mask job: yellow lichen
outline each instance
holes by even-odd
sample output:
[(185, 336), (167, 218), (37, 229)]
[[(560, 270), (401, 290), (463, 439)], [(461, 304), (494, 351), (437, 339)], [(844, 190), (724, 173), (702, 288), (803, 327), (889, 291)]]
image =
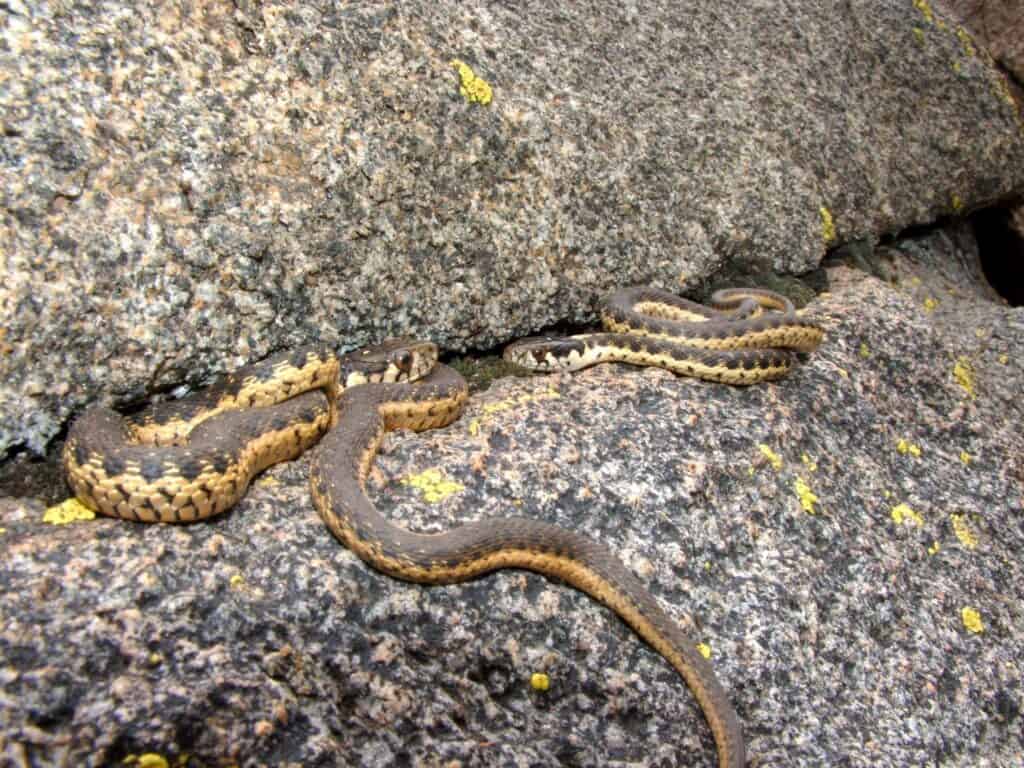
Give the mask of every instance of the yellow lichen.
[(973, 550), (977, 548), (978, 544), (978, 539), (975, 533), (971, 529), (968, 523), (965, 515), (952, 514), (951, 519), (955, 535), (961, 543), (966, 549)]
[(550, 680), (548, 675), (543, 673), (535, 673), (531, 675), (530, 682), (532, 688), (537, 691), (543, 692), (548, 690), (550, 686)]
[(891, 515), (895, 523), (900, 524), (912, 524), (918, 527), (922, 526), (924, 521), (922, 516), (911, 508), (906, 503), (902, 503), (892, 508)]
[(549, 389), (547, 391), (539, 393), (526, 393), (514, 398), (503, 400), (496, 403), (488, 404), (483, 407), (484, 414), (488, 415), (506, 410), (534, 401), (559, 398), (560, 394), (557, 390)]
[(964, 607), (961, 611), (962, 622), (967, 630), (978, 635), (985, 630), (979, 613), (976, 609), (969, 607)]
[(459, 60), (451, 60), (451, 65), (457, 69), (460, 79), (460, 94), (471, 103), (478, 103), (485, 106), (491, 103), (493, 94), (491, 86), (484, 80), (476, 75), (470, 66)]
[(776, 454), (767, 444), (758, 444), (758, 448), (762, 455), (764, 455), (775, 470), (781, 470), (783, 463), (781, 457)]
[(808, 471), (814, 473), (817, 469), (817, 465), (815, 461), (805, 452), (801, 456), (801, 460), (805, 467)]
[(927, 23), (934, 23), (934, 13), (929, 3), (925, 0), (913, 0), (913, 5), (922, 15)]
[(95, 519), (95, 513), (86, 507), (76, 498), (69, 498), (59, 504), (47, 509), (44, 514), (43, 521), (54, 525), (64, 525), (73, 522)]
[(859, 353), (861, 357), (867, 359), (870, 355), (870, 351), (868, 346), (866, 342), (861, 342), (859, 349)]
[(922, 45), (925, 43), (925, 34), (923, 29), (919, 27), (914, 27), (913, 32), (918, 43)]
[(400, 481), (405, 485), (410, 486), (419, 490), (424, 499), (430, 503), (437, 503), (451, 495), (464, 490), (464, 485), (448, 479), (437, 469), (428, 469), (420, 473), (408, 477)]
[(557, 390), (550, 388), (544, 392), (523, 394), (514, 398), (510, 398), (494, 403), (483, 405), (483, 418), (475, 418), (470, 421), (467, 428), (470, 435), (476, 436), (492, 415), (534, 401), (560, 398), (560, 394)]
[(900, 438), (897, 443), (897, 449), (900, 453), (905, 455), (909, 453), (911, 455), (915, 457), (921, 457), (921, 450), (919, 446), (904, 439)]
[(960, 40), (963, 51), (966, 56), (972, 58), (976, 55), (976, 50), (973, 39), (968, 31), (963, 26), (958, 26), (956, 33), (959, 40)]
[(245, 580), (243, 576), (239, 573), (235, 573), (230, 577), (229, 582), (231, 587), (235, 589), (239, 589), (245, 585)]
[(1009, 360), (1009, 356), (1006, 354), (1000, 354), (998, 357), (998, 362), (1003, 365), (1008, 364)]
[(821, 227), (822, 237), (826, 244), (833, 242), (837, 236), (832, 214), (826, 206), (820, 206)]
[(969, 360), (962, 356), (957, 359), (953, 369), (953, 376), (956, 381), (972, 399), (976, 397), (975, 386), (975, 381), (973, 368)]
[(929, 555), (933, 555), (937, 554), (940, 550), (940, 545), (938, 541), (934, 541), (931, 546), (927, 549)]
[(162, 756), (155, 753), (146, 753), (139, 755), (129, 754), (122, 760), (122, 764), (135, 766), (138, 768), (169, 768), (169, 762)]
[(969, 466), (971, 459), (971, 457), (969, 453), (965, 451), (961, 451), (959, 455), (960, 460), (965, 464)]
[(819, 503), (819, 498), (814, 494), (809, 486), (803, 478), (797, 477), (794, 483), (794, 489), (803, 510), (809, 514), (816, 514), (815, 504)]
[(932, 297), (927, 297), (923, 303), (924, 309), (929, 312), (934, 311), (938, 307), (939, 303), (936, 299)]
[(698, 643), (697, 648), (698, 652), (706, 659), (710, 659), (712, 654), (712, 649), (708, 644), (704, 643)]
[(1004, 76), (997, 72), (992, 74), (992, 79), (995, 95), (1014, 109), (1017, 107), (1016, 101), (1012, 93)]

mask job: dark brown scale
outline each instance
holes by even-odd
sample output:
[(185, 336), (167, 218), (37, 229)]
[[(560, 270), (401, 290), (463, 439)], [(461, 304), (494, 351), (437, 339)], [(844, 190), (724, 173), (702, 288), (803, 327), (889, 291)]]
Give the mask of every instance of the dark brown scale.
[(189, 450), (179, 461), (177, 465), (180, 475), (187, 480), (194, 480), (203, 472), (203, 464), (201, 460), (195, 456), (193, 451)]
[[(164, 473), (164, 466), (162, 461), (159, 456), (151, 454), (143, 459), (140, 465), (140, 475), (146, 480), (150, 482), (154, 481), (162, 477)], [(109, 469), (104, 469), (110, 474)]]
[[(290, 363), (296, 368), (303, 368), (310, 356), (310, 352), (309, 348), (299, 348), (290, 353), (289, 358)], [(318, 353), (316, 357), (321, 357)]]
[[(125, 469), (125, 460), (123, 456), (111, 453), (104, 456), (103, 461), (103, 470), (109, 476), (118, 476), (124, 473)], [(82, 441), (78, 441), (80, 445)]]

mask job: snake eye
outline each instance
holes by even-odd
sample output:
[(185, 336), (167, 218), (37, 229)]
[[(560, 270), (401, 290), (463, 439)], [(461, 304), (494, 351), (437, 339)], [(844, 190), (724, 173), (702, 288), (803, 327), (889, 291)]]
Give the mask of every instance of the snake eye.
[(412, 365), (412, 353), (407, 350), (401, 350), (396, 352), (393, 358), (394, 363), (402, 372), (408, 372)]

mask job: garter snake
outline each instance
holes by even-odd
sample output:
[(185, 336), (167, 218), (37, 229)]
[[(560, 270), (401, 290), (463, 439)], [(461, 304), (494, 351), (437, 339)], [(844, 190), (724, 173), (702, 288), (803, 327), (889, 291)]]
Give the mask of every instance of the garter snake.
[(336, 419), (336, 403), (341, 390), (364, 384), (414, 380), (433, 368), (437, 358), (437, 347), (430, 343), (390, 340), (378, 346), (340, 357), (327, 348), (303, 347), (239, 369), (208, 388), (181, 399), (158, 404), (128, 419), (103, 406), (89, 407), (72, 425), (61, 456), (69, 486), (84, 505), (103, 514), (145, 522), (189, 522), (213, 516), (231, 507), (241, 498), (253, 476), (272, 464), (295, 458), (315, 443)]
[(811, 352), (819, 345), (824, 333), (819, 326), (798, 314), (789, 300), (780, 294), (760, 289), (726, 289), (713, 293), (710, 308), (649, 286), (620, 289), (605, 302), (600, 315), (606, 332), (562, 337), (531, 337), (513, 343), (504, 351), (505, 360), (535, 371), (575, 371), (601, 362), (621, 362), (662, 367), (677, 374), (736, 385), (746, 385), (781, 378), (793, 368), (796, 352)]
[[(316, 507), (334, 536), (371, 566), (398, 579), (433, 584), (456, 583), (504, 568), (522, 568), (562, 580), (610, 607), (681, 674), (695, 696), (715, 737), (720, 768), (744, 766), (745, 749), (740, 722), (708, 660), (609, 548), (581, 534), (544, 522), (518, 518), (500, 518), (468, 523), (441, 534), (416, 534), (395, 525), (379, 514), (365, 492), (365, 481), (386, 431), (399, 428), (421, 430), (446, 426), (459, 417), (468, 395), (464, 379), (450, 368), (436, 363), (437, 348), (426, 342), (391, 342), (346, 356), (309, 347), (240, 369), (210, 388), (182, 400), (162, 404), (128, 420), (101, 406), (88, 409), (72, 426), (62, 456), (68, 483), (83, 504), (106, 515), (147, 522), (188, 522), (216, 515), (239, 501), (254, 474), (276, 462), (292, 459), (320, 440), (311, 457), (311, 492)], [(782, 376), (793, 364), (788, 350), (811, 351), (821, 339), (821, 329), (798, 317), (786, 298), (760, 290), (716, 293), (717, 309), (709, 309), (652, 289), (628, 289), (613, 296), (603, 315), (608, 332), (553, 343), (551, 339), (518, 341), (506, 350), (506, 357), (542, 369), (573, 369), (611, 360), (666, 367), (677, 372), (735, 384), (746, 384)], [(686, 351), (680, 351), (670, 339), (685, 339)]]

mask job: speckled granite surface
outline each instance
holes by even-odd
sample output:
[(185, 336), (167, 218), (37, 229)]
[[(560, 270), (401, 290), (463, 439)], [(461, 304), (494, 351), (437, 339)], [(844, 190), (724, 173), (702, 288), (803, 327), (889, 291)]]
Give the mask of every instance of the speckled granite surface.
[[(752, 766), (1015, 766), (1021, 763), (1024, 662), (1024, 405), (1024, 310), (1001, 307), (973, 284), (962, 232), (937, 232), (869, 254), (879, 279), (838, 263), (829, 268), (832, 289), (809, 306), (829, 329), (825, 345), (787, 381), (740, 390), (675, 378), (661, 371), (602, 366), (573, 376), (503, 379), (472, 399), (464, 416), (447, 431), (391, 435), (371, 477), (374, 500), (388, 515), (422, 531), (440, 530), (456, 521), (511, 513), (559, 522), (605, 540), (712, 653), (712, 660), (746, 727)], [(269, 471), (235, 510), (206, 524), (177, 528), (101, 520), (50, 527), (37, 500), (0, 501), (0, 759), (12, 765), (108, 765), (148, 752), (195, 766), (244, 765), (679, 766), (713, 765), (713, 743), (695, 702), (668, 664), (640, 643), (613, 615), (572, 590), (530, 574), (507, 572), (459, 587), (428, 588), (401, 584), (372, 572), (330, 537), (308, 500), (305, 459)], [(535, 671), (549, 675), (550, 690), (535, 692), (528, 681)]]
[[(321, 339), (351, 348), (400, 332), (432, 339), (451, 350), (484, 349), (554, 322), (589, 319), (596, 299), (616, 285), (650, 281), (695, 287), (723, 267), (755, 262), (785, 273), (816, 267), (828, 243), (889, 232), (992, 200), (1024, 185), (1024, 136), (999, 78), (929, 3), (893, 0), (824, 3), (764, 2), (746, 13), (733, 2), (459, 2), (444, 0), (389, 2), (8, 2), (0, 8), (0, 444), (40, 451), (71, 414), (98, 397), (126, 403), (208, 377), (279, 349)], [(492, 100), (486, 107), (462, 97), (456, 59), (490, 85)]]
[(1024, 41), (1020, 35), (1024, 30), (1024, 20), (1018, 0), (940, 0), (940, 5), (947, 7), (955, 19), (960, 20), (1006, 71), (1011, 79), (1011, 86), (1015, 86), (1019, 99), (1020, 88), (1024, 83)]

